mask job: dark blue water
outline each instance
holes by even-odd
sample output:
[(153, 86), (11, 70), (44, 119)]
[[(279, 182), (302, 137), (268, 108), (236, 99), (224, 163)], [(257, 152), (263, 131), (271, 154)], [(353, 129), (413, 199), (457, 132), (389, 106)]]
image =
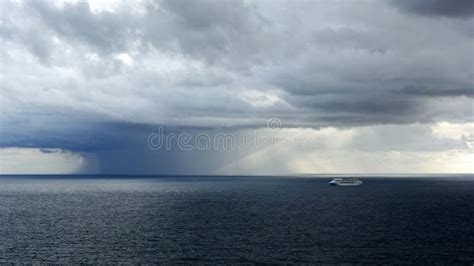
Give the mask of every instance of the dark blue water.
[(367, 178), (361, 187), (332, 187), (327, 184), (330, 178), (191, 177), (127, 179), (61, 178), (23, 178), (0, 177), (0, 263), (12, 262), (21, 263), (41, 262), (46, 263), (255, 263), (455, 263), (473, 264), (474, 258), (474, 176), (438, 178)]

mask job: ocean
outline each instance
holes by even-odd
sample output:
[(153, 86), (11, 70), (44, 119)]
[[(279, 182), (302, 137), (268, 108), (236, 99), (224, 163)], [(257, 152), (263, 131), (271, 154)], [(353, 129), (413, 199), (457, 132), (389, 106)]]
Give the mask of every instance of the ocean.
[(357, 187), (329, 187), (330, 176), (264, 177), (203, 177), (132, 177), (0, 176), (0, 263), (228, 263), (302, 263), (407, 264), (458, 263), (470, 265), (474, 262), (474, 175), (448, 176), (434, 176), (372, 177), (362, 178), (364, 185)]

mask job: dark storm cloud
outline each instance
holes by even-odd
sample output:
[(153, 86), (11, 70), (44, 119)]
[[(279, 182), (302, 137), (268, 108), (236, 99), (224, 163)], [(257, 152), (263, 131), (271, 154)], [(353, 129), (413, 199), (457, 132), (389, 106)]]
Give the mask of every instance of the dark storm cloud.
[[(140, 131), (135, 127), (127, 127), (104, 123), (97, 124), (96, 122), (75, 120), (74, 122), (57, 116), (53, 116), (47, 119), (41, 119), (40, 124), (29, 122), (24, 120), (22, 125), (11, 124), (6, 121), (2, 121), (2, 136), (4, 136), (0, 141), (0, 147), (6, 148), (9, 147), (35, 148), (45, 149), (59, 147), (63, 149), (78, 152), (94, 152), (119, 146), (126, 146), (131, 137), (138, 138), (133, 133), (143, 132), (144, 130)], [(60, 125), (51, 125), (45, 128), (41, 124), (48, 123), (52, 120)], [(18, 130), (18, 128), (24, 128), (24, 130)]]
[(426, 87), (412, 86), (408, 86), (398, 91), (400, 93), (408, 95), (420, 96), (433, 97), (456, 97), (461, 96), (470, 97), (474, 97), (474, 88), (465, 88), (445, 89), (447, 88), (439, 89), (435, 89)]
[(307, 108), (311, 113), (307, 114), (308, 118), (314, 121), (326, 121), (326, 123), (341, 126), (348, 126), (367, 125), (381, 123), (385, 123), (402, 124), (409, 123), (414, 120), (421, 122), (428, 122), (433, 120), (432, 115), (422, 113), (424, 102), (400, 93), (395, 94), (383, 91), (368, 93), (363, 90), (357, 92), (350, 93), (342, 92), (326, 92), (315, 95), (306, 95), (306, 97), (296, 96), (287, 96), (287, 101), (293, 105), (301, 106)]
[[(38, 125), (30, 124), (28, 131), (14, 132), (15, 128), (10, 128), (6, 123), (1, 135), (8, 137), (0, 139), (0, 148), (37, 148), (43, 153), (56, 153), (65, 150), (76, 153), (92, 155), (94, 167), (90, 169), (84, 168), (84, 173), (91, 171), (106, 174), (169, 174), (176, 175), (207, 174), (212, 173), (223, 165), (227, 164), (252, 151), (252, 149), (242, 151), (238, 153), (234, 150), (216, 149), (198, 150), (200, 149), (184, 150), (179, 147), (176, 137), (183, 133), (194, 137), (199, 134), (205, 134), (211, 138), (217, 134), (235, 134), (236, 128), (221, 128), (169, 127), (157, 125), (149, 125), (111, 122), (107, 123), (99, 123), (92, 121), (75, 121), (75, 125), (57, 116), (54, 121), (62, 126), (43, 128)], [(156, 133), (163, 133), (163, 140), (167, 142), (162, 148), (153, 150), (147, 145), (149, 136)], [(173, 135), (169, 142), (165, 140), (168, 135)], [(188, 145), (195, 143), (193, 139)]]
[[(11, 5), (12, 14), (3, 14), (1, 33), (13, 48), (18, 44), (22, 45), (49, 67), (66, 68), (79, 73), (65, 77), (38, 77), (34, 82), (7, 80), (4, 84), (6, 91), (14, 91), (20, 82), (23, 88), (34, 87), (38, 84), (70, 99), (89, 112), (99, 111), (119, 117), (126, 116), (129, 122), (148, 123), (152, 121), (164, 123), (163, 116), (187, 119), (189, 124), (209, 123), (202, 118), (231, 120), (229, 124), (238, 126), (242, 120), (255, 117), (261, 120), (272, 115), (294, 118), (303, 124), (319, 117), (329, 124), (335, 120), (352, 125), (357, 121), (365, 123), (406, 123), (429, 121), (423, 108), (429, 108), (429, 98), (421, 99), (421, 95), (443, 97), (471, 96), (472, 68), (472, 38), (451, 29), (462, 24), (444, 25), (435, 21), (418, 23), (415, 16), (408, 21), (380, 2), (362, 6), (352, 2), (332, 4), (318, 2), (302, 4), (231, 1), (164, 1), (143, 1), (142, 10), (132, 12), (128, 7), (122, 7), (113, 12), (106, 11), (94, 12), (86, 1), (56, 5), (52, 2), (27, 2), (20, 6)], [(426, 10), (444, 10), (449, 14), (455, 14), (453, 5), (438, 1), (395, 2), (399, 6), (413, 9), (426, 4)], [(133, 109), (128, 112), (115, 99), (120, 97), (137, 100), (126, 105)], [(117, 57), (123, 52), (134, 65), (128, 67)], [(5, 58), (15, 61), (15, 56), (4, 49)], [(87, 105), (76, 101), (77, 95), (91, 102)], [(55, 106), (55, 97), (46, 97), (44, 101)], [(464, 11), (470, 4), (455, 1)], [(265, 99), (277, 99), (270, 103), (259, 104)], [(336, 20), (321, 10), (338, 15)], [(262, 94), (250, 97), (245, 96), (246, 92)], [(363, 14), (373, 14), (370, 23)], [(362, 117), (354, 120), (350, 113)], [(319, 115), (307, 115), (311, 110)], [(287, 10), (279, 14), (279, 7)], [(163, 64), (157, 70), (155, 64)]]
[[(2, 107), (0, 147), (60, 148), (73, 151), (97, 153), (107, 172), (115, 168), (125, 171), (127, 159), (140, 168), (153, 170), (153, 160), (147, 156), (160, 156), (163, 170), (176, 168), (179, 156), (191, 161), (206, 160), (201, 153), (186, 155), (175, 153), (154, 155), (139, 146), (154, 125), (200, 127), (210, 131), (220, 127), (264, 127), (267, 117), (278, 117), (288, 127), (351, 127), (384, 124), (406, 124), (442, 121), (472, 122), (472, 80), (473, 66), (472, 1), (297, 1), (178, 1), (174, 0), (146, 1), (121, 2), (114, 10), (96, 10), (86, 1), (58, 4), (52, 1), (1, 2), (2, 8), (0, 30), (2, 41), (2, 73), (0, 103)], [(206, 161), (202, 163), (212, 169), (218, 166)], [(447, 20), (443, 17), (464, 18)]]
[(393, 4), (398, 7), (403, 11), (419, 15), (428, 16), (437, 16), (466, 18), (474, 16), (474, 1), (470, 0), (403, 0), (393, 0)]

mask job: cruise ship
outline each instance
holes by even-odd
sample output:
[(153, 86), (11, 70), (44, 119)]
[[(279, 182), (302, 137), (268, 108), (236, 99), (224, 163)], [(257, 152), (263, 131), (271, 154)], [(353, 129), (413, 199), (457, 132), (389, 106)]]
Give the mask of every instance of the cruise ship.
[(334, 178), (331, 182), (330, 180), (329, 184), (339, 186), (358, 186), (363, 184), (364, 183), (360, 180), (354, 177), (340, 177), (338, 178)]

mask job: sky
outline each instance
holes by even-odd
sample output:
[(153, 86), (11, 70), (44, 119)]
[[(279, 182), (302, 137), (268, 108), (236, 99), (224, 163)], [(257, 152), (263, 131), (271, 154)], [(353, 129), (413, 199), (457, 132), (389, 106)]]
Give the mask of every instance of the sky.
[(106, 1), (0, 1), (0, 36), (0, 174), (157, 174), (270, 175), (328, 173), (474, 173), (474, 0), (396, 0), (297, 1), (182, 0)]

